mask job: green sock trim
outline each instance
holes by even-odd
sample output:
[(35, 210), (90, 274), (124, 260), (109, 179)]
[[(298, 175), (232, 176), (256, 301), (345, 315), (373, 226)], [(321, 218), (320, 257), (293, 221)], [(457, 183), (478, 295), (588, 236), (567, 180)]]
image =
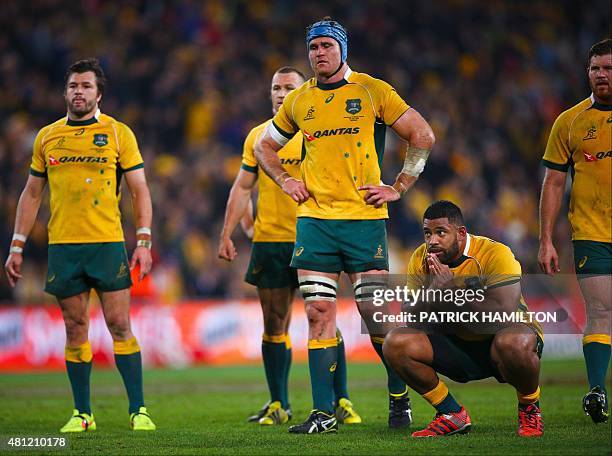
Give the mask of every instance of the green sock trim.
[(611, 345), (597, 342), (591, 342), (583, 345), (583, 352), (585, 360), (588, 380), (591, 389), (598, 385), (605, 390), (606, 388), (606, 382), (605, 382), (608, 366), (610, 362), (611, 351)]
[(338, 353), (337, 345), (332, 347), (312, 349), (308, 350), (309, 365), (313, 403), (313, 408), (332, 415), (334, 409), (333, 405), (334, 395), (334, 374), (337, 367)]
[(262, 341), (262, 355), (267, 382), (271, 401), (280, 401), (284, 409), (287, 405), (286, 376), (288, 375), (286, 366), (287, 360), (287, 351), (285, 342), (277, 343)]
[(384, 357), (382, 346), (382, 344), (371, 340), (373, 346), (376, 352), (380, 358), (387, 372), (388, 380), (388, 390), (390, 394), (401, 395), (405, 393), (407, 389), (407, 385), (395, 371), (389, 366)]
[(91, 415), (90, 394), (90, 378), (92, 366), (92, 362), (86, 362), (77, 363), (69, 361), (66, 361), (66, 367), (71, 386), (74, 402), (74, 408), (83, 413)]
[(115, 361), (124, 383), (129, 401), (129, 413), (137, 413), (140, 407), (144, 406), (143, 382), (142, 377), (142, 361), (140, 352), (125, 355), (115, 354)]
[(349, 399), (347, 376), (347, 367), (344, 341), (340, 334), (337, 348), (338, 352), (337, 357), (337, 366), (334, 375), (334, 398), (337, 406), (339, 399), (344, 398)]
[(283, 386), (283, 396), (281, 401), (284, 405), (282, 407), (286, 409), (290, 407), (289, 398), (288, 400), (289, 380), (290, 370), (292, 362), (292, 348), (286, 349), (285, 370)]
[(436, 408), (437, 412), (446, 414), (459, 412), (461, 409), (461, 407), (454, 398), (450, 392), (449, 392), (444, 400), (434, 407)]

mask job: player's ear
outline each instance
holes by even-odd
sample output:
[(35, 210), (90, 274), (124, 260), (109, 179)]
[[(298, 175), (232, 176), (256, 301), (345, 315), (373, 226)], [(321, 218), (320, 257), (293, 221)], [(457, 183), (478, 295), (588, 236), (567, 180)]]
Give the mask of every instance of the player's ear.
[(457, 230), (458, 234), (461, 238), (465, 238), (467, 235), (467, 230), (466, 226), (460, 226), (456, 228), (458, 229)]

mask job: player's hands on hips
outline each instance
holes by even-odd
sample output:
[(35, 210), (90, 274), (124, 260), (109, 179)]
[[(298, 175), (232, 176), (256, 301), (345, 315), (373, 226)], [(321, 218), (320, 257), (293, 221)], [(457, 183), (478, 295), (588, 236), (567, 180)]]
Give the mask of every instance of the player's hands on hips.
[(130, 264), (130, 270), (133, 270), (138, 263), (140, 267), (139, 280), (141, 280), (151, 271), (152, 265), (152, 258), (150, 249), (143, 246), (135, 248)]
[(237, 255), (237, 252), (233, 242), (230, 237), (221, 237), (218, 250), (218, 257), (227, 261), (233, 261)]
[(454, 284), (453, 280), (454, 276), (448, 265), (442, 264), (436, 254), (428, 253), (426, 259), (427, 264), (431, 278), (431, 287), (437, 289), (444, 289), (452, 287)]
[(545, 241), (540, 243), (538, 255), (538, 261), (541, 271), (549, 275), (553, 275), (556, 273), (560, 272), (558, 256), (557, 252), (552, 242), (548, 241), (548, 242)]
[(19, 279), (22, 278), (21, 269), (21, 265), (23, 261), (23, 257), (21, 253), (10, 253), (5, 264), (5, 269), (8, 281), (11, 287), (14, 287)]
[(281, 189), (295, 201), (299, 203), (305, 202), (310, 196), (308, 191), (303, 181), (292, 177), (288, 177), (284, 182)]
[(362, 190), (366, 191), (364, 198), (365, 202), (369, 205), (373, 205), (377, 208), (381, 207), (384, 204), (390, 202), (399, 200), (401, 196), (397, 190), (391, 186), (382, 184), (384, 185), (365, 185), (358, 188), (361, 192)]

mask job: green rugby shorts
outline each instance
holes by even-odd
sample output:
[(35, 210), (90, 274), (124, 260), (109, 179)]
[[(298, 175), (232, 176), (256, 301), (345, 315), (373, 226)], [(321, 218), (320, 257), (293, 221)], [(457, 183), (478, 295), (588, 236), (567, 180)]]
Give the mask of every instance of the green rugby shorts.
[(100, 291), (114, 291), (129, 288), (132, 284), (127, 254), (124, 242), (112, 242), (109, 243), (55, 244), (50, 244), (48, 248), (48, 269), (45, 287), (45, 291), (59, 298), (65, 298), (76, 295), (93, 288)]

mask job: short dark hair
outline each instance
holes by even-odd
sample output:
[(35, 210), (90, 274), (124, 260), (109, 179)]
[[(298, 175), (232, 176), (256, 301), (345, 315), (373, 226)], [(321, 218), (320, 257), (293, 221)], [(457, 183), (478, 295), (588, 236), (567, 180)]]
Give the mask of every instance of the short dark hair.
[(284, 74), (295, 73), (300, 76), (302, 80), (306, 80), (305, 76), (301, 71), (294, 67), (290, 66), (283, 66), (276, 71), (275, 74)]
[(80, 60), (70, 65), (65, 76), (65, 85), (66, 87), (70, 77), (73, 73), (77, 73), (81, 74), (87, 72), (93, 72), (96, 77), (96, 83), (99, 94), (103, 94), (106, 83), (106, 77), (98, 59), (96, 58), (90, 58), (86, 59)]
[(590, 49), (588, 55), (588, 60), (587, 64), (589, 67), (592, 56), (601, 56), (609, 54), (612, 54), (612, 38), (607, 38), (594, 44)]
[(464, 219), (460, 208), (452, 202), (447, 200), (439, 200), (430, 205), (424, 212), (423, 219), (432, 220), (442, 218), (447, 218), (449, 222), (458, 225), (464, 225)]

